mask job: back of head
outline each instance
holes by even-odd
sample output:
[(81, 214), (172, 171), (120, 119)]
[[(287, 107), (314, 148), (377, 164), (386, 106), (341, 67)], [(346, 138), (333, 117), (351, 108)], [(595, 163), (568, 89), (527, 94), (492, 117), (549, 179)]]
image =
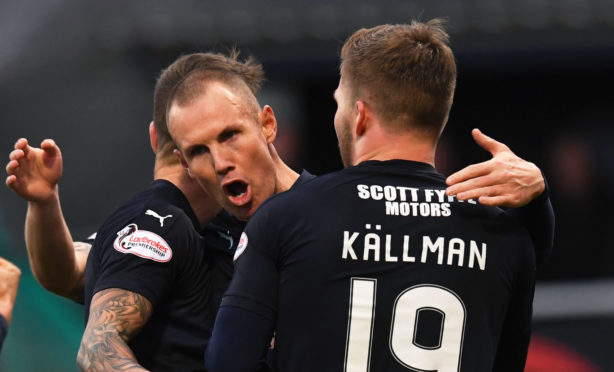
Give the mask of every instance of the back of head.
[(175, 147), (167, 125), (167, 109), (178, 94), (184, 99), (193, 99), (199, 92), (202, 81), (210, 79), (247, 87), (248, 94), (255, 96), (258, 92), (264, 78), (264, 73), (261, 65), (256, 62), (251, 56), (244, 63), (238, 60), (239, 51), (233, 50), (228, 56), (216, 53), (192, 53), (179, 58), (163, 71), (157, 81), (154, 93), (154, 123), (158, 136), (158, 157), (171, 156)]
[(345, 43), (341, 52), (341, 80), (349, 87), (352, 100), (362, 100), (366, 102), (389, 130), (395, 131), (408, 129), (417, 130), (437, 139), (447, 120), (452, 103), (456, 80), (456, 67), (453, 53), (447, 44), (449, 38), (442, 25), (442, 20), (435, 19), (425, 23), (414, 21), (410, 24), (392, 25), (382, 25), (368, 29), (359, 29)]

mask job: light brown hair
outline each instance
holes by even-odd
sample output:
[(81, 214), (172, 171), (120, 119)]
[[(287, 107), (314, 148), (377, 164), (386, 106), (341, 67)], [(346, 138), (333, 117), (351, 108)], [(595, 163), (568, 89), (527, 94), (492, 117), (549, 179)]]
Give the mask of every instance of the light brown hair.
[(201, 93), (203, 80), (214, 80), (221, 81), (239, 89), (247, 87), (247, 93), (255, 97), (259, 90), (264, 79), (264, 72), (261, 65), (251, 57), (243, 62), (238, 60), (239, 52), (233, 49), (228, 56), (217, 53), (193, 53), (180, 57), (163, 71), (157, 81), (154, 93), (154, 123), (158, 136), (158, 151), (161, 156), (171, 155), (175, 146), (168, 129), (167, 120), (167, 110), (174, 99), (178, 99), (185, 103)]
[(441, 20), (435, 19), (425, 23), (414, 21), (410, 24), (390, 25), (382, 25), (368, 29), (359, 29), (344, 44), (341, 53), (341, 73), (343, 84), (347, 84), (353, 101), (360, 99), (371, 105), (374, 112), (383, 119), (384, 124), (391, 130), (410, 127), (438, 136), (446, 123), (452, 103), (456, 80), (456, 67), (453, 53), (448, 45), (449, 37), (445, 31)]

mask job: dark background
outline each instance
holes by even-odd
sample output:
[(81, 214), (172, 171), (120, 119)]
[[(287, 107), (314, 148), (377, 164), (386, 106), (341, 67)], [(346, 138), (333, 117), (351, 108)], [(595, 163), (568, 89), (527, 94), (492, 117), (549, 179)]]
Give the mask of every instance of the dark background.
[[(0, 149), (7, 157), (15, 140), (24, 136), (37, 146), (43, 138), (54, 138), (64, 153), (64, 173), (59, 189), (67, 221), (76, 239), (90, 235), (116, 205), (152, 181), (153, 159), (146, 130), (151, 119), (153, 87), (161, 70), (183, 53), (202, 51), (226, 51), (236, 45), (245, 55), (254, 54), (263, 64), (268, 77), (258, 101), (272, 106), (279, 120), (280, 132), (275, 146), (295, 170), (306, 168), (316, 175), (341, 168), (332, 122), (336, 106), (331, 96), (338, 82), (338, 52), (346, 37), (360, 27), (445, 17), (458, 64), (457, 90), (450, 120), (442, 138), (436, 166), (444, 175), (490, 157), (472, 142), (470, 131), (474, 126), (509, 145), (520, 156), (536, 163), (547, 175), (557, 219), (555, 246), (551, 259), (539, 273), (540, 283), (565, 283), (572, 279), (588, 285), (614, 277), (614, 243), (610, 233), (614, 227), (614, 105), (614, 3), (610, 0), (586, 0), (346, 1), (151, 1), (3, 0), (0, 4)], [(82, 327), (82, 307), (43, 292), (30, 275), (22, 236), (26, 203), (5, 187), (0, 189), (0, 254), (16, 262), (24, 272), (10, 336), (0, 357), (0, 371), (36, 370), (43, 364), (48, 371), (73, 369)], [(614, 362), (599, 356), (602, 370), (614, 370)], [(540, 330), (566, 330), (556, 320)], [(573, 327), (571, 340), (583, 337), (582, 328)], [(614, 305), (605, 317), (611, 326)], [(612, 288), (602, 296), (614, 298)]]

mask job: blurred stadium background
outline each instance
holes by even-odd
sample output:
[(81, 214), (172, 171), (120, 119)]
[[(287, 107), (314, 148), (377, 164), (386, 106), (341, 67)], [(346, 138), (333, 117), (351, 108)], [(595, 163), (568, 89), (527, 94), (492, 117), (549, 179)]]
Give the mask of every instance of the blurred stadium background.
[[(238, 0), (216, 1), (152, 1), (4, 0), (0, 2), (0, 154), (8, 155), (16, 138), (27, 137), (34, 145), (51, 136), (63, 150), (65, 165), (60, 191), (66, 216), (74, 238), (89, 236), (117, 204), (151, 182), (153, 159), (146, 130), (151, 119), (153, 86), (160, 71), (182, 53), (200, 51), (225, 51), (234, 46), (263, 62), (268, 80), (258, 100), (275, 108), (281, 127), (276, 147), (293, 167), (319, 174), (341, 168), (332, 123), (335, 107), (332, 94), (338, 80), (338, 53), (342, 41), (354, 30), (382, 23), (397, 23), (441, 17), (447, 19), (459, 70), (456, 99), (437, 159), (437, 167), (444, 175), (489, 157), (472, 142), (469, 129), (477, 127), (510, 145), (517, 154), (538, 164), (548, 177), (557, 220), (554, 254), (540, 273), (535, 303), (535, 335), (527, 372), (614, 371), (614, 245), (611, 233), (614, 226), (614, 93), (614, 2), (610, 0), (489, 0), (373, 1), (359, 0), (263, 1)], [(45, 292), (31, 276), (22, 235), (26, 203), (3, 186), (0, 190), (0, 255), (15, 261), (24, 272), (11, 328), (0, 357), (0, 371), (73, 371), (83, 325), (83, 307)]]

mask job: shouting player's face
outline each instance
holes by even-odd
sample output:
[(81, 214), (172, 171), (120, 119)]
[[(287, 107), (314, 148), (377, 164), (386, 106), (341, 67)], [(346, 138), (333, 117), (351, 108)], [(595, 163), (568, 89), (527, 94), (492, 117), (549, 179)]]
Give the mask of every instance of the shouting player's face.
[(354, 140), (351, 122), (353, 110), (353, 103), (347, 88), (342, 83), (342, 79), (340, 79), (339, 85), (334, 94), (334, 97), (337, 103), (337, 109), (334, 120), (335, 129), (338, 140), (338, 143), (343, 164), (347, 167), (353, 165), (354, 151)]
[(252, 215), (260, 204), (276, 191), (276, 174), (269, 147), (276, 135), (276, 122), (272, 109), (266, 106), (260, 111), (247, 103), (246, 98), (234, 92), (228, 85), (218, 82), (209, 82), (204, 93), (191, 102), (183, 106), (173, 102), (168, 115), (169, 128), (181, 155), (182, 161), (190, 173), (209, 194), (228, 211), (240, 219), (246, 220)]

